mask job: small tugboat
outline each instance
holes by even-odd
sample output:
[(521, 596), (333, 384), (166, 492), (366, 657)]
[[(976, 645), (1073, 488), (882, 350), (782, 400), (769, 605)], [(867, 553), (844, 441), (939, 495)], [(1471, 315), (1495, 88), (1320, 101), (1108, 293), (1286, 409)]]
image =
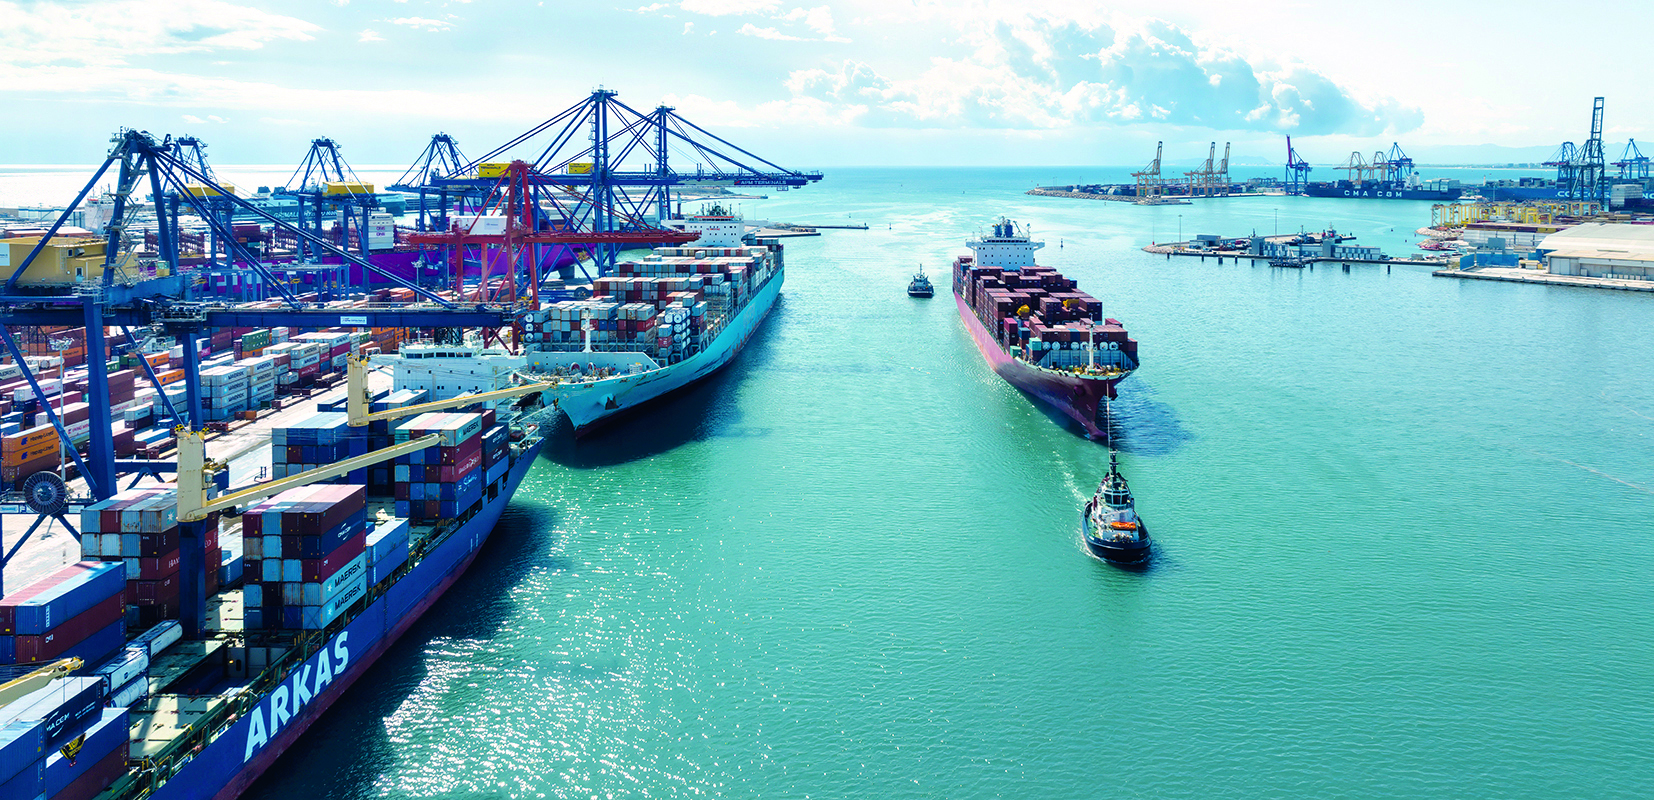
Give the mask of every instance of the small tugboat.
[(1094, 555), (1111, 563), (1125, 565), (1140, 565), (1146, 562), (1151, 552), (1151, 540), (1145, 526), (1135, 513), (1132, 496), (1125, 480), (1118, 470), (1116, 452), (1111, 449), (1110, 470), (1101, 483), (1094, 497), (1086, 502), (1082, 516), (1082, 533), (1088, 548)]
[(921, 264), (918, 272), (913, 277), (907, 290), (909, 297), (930, 298), (934, 296), (934, 288), (929, 278), (925, 273)]

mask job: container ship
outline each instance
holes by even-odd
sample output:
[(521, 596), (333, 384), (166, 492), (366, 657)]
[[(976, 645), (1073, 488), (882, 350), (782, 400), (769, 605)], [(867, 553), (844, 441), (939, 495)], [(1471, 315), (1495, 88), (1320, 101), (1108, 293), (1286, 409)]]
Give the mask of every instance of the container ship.
[[(0, 660), (14, 679), (0, 687), (0, 798), (236, 798), (266, 770), (469, 568), (542, 446), (543, 386), (522, 381), (504, 352), (466, 346), (382, 341), (395, 355), (383, 355), (364, 331), (324, 330), (302, 335), (279, 329), (240, 332), (233, 352), (214, 358), (218, 338), (195, 342), (204, 352), (201, 402), (210, 419), (241, 421), (274, 398), (306, 393), (324, 375), (350, 374), (344, 399), (302, 401), (234, 431), (268, 439), (270, 465), (258, 484), (229, 492), (226, 467), (206, 459), (202, 433), (178, 431), (178, 482), (136, 487), (83, 507), (78, 516), (79, 560), (0, 597)], [(85, 378), (59, 364), (60, 377), (29, 388), (6, 383), (0, 450), (14, 478), (56, 458), (59, 439), (52, 425), (22, 426), (55, 400), (66, 421), (77, 413), (64, 395)], [(111, 400), (119, 415), (158, 414), (161, 399), (153, 389), (134, 389), (135, 368), (110, 374)], [(367, 371), (372, 359), (396, 362), (396, 381), (370, 392)], [(169, 374), (171, 352), (131, 353), (148, 370)], [(184, 636), (192, 594), (206, 621), (199, 637)], [(117, 436), (117, 449), (157, 445), (130, 433)], [(434, 364), (467, 380), (427, 381)]]
[(960, 317), (993, 370), (1014, 386), (1057, 408), (1082, 426), (1090, 439), (1106, 438), (1105, 421), (1098, 418), (1101, 400), (1117, 397), (1116, 385), (1138, 367), (1137, 345), (1118, 320), (1102, 317), (1101, 304), (1091, 295), (1078, 291), (1076, 282), (1051, 269), (1036, 266), (1034, 252), (1042, 246), (1010, 220), (1001, 218), (989, 234), (966, 243), (974, 255), (957, 257), (953, 264), (953, 288)]
[(592, 280), (589, 299), (560, 301), (528, 314), (527, 353), (529, 375), (555, 383), (547, 394), (581, 437), (606, 421), (709, 376), (732, 361), (760, 326), (775, 303), (784, 282), (783, 247), (774, 239), (748, 243), (743, 220), (716, 206), (705, 213), (685, 218), (683, 227), (700, 235), (690, 246), (655, 248), (649, 256), (617, 264), (616, 275)]
[(1449, 186), (1444, 182), (1432, 182), (1375, 180), (1357, 181), (1342, 180), (1331, 182), (1311, 182), (1304, 185), (1304, 194), (1313, 197), (1423, 200), (1438, 201), (1450, 201), (1459, 199), (1464, 190), (1456, 186)]

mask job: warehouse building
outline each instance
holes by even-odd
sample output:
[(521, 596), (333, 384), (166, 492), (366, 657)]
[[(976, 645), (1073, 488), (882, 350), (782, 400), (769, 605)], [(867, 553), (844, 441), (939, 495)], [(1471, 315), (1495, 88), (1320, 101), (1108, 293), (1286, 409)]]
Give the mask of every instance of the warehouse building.
[(1540, 244), (1538, 250), (1551, 274), (1639, 280), (1654, 280), (1654, 225), (1615, 223), (1586, 223), (1549, 235)]

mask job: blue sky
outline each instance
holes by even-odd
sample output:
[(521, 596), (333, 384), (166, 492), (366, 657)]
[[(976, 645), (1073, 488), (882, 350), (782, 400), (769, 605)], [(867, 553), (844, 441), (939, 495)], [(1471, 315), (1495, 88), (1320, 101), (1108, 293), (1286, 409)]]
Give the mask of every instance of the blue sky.
[(0, 163), (88, 163), (100, 155), (110, 132), (122, 126), (201, 136), (218, 163), (297, 163), (311, 137), (332, 136), (355, 164), (406, 164), (438, 129), (456, 135), (467, 152), (477, 155), (605, 85), (640, 110), (666, 101), (687, 117), (783, 164), (822, 167), (875, 164), (1136, 164), (1147, 160), (1157, 139), (1167, 141), (1168, 160), (1185, 163), (1204, 157), (1206, 141), (1234, 141), (1236, 157), (1280, 161), (1284, 133), (1315, 163), (1331, 163), (1399, 141), (1421, 160), (1484, 160), (1508, 153), (1470, 145), (1505, 145), (1511, 158), (1541, 158), (1560, 141), (1584, 139), (1592, 95), (1607, 95), (1608, 140), (1654, 134), (1648, 75), (1604, 30), (1646, 28), (1650, 11), (1589, 0), (1567, 4), (1398, 2), (1363, 6), (1302, 2), (1220, 3), (1168, 0), (1153, 5), (1046, 2), (699, 0), (565, 3), (558, 0), (337, 0), (0, 2), (0, 85), (8, 124), (0, 127)]

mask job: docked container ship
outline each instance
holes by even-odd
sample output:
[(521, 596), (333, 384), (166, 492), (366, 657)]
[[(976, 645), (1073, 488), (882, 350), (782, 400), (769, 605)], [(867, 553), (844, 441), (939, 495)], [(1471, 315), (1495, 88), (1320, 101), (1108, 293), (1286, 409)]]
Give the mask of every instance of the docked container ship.
[(1311, 197), (1390, 199), (1445, 201), (1457, 200), (1464, 193), (1458, 186), (1449, 186), (1444, 182), (1430, 182), (1378, 180), (1355, 181), (1341, 180), (1332, 182), (1312, 182), (1305, 184), (1304, 194)]
[(530, 314), (526, 348), (529, 373), (558, 383), (549, 393), (579, 437), (607, 420), (707, 377), (731, 362), (761, 325), (777, 299), (784, 281), (783, 247), (771, 239), (748, 245), (742, 220), (716, 207), (704, 214), (686, 218), (684, 228), (700, 235), (688, 246), (656, 248), (642, 259), (617, 264), (616, 275), (593, 280), (589, 299), (560, 301)]
[[(78, 516), (81, 559), (0, 598), (0, 662), (44, 666), (0, 688), (0, 798), (235, 798), (271, 766), (470, 566), (542, 446), (541, 408), (532, 389), (475, 348), (410, 344), (403, 352), (470, 375), (491, 374), (441, 392), (416, 380), (369, 396), (362, 360), (349, 393), (363, 402), (322, 404), (279, 425), (242, 429), (270, 435), (272, 477), (305, 484), (240, 504), (235, 493), (211, 499), (199, 433), (181, 433), (178, 483), (134, 488), (84, 508)], [(254, 336), (253, 357), (212, 359), (202, 371), (206, 405), (219, 415), (239, 414), (257, 396), (295, 382), (297, 372), (368, 354), (349, 332), (324, 332), (283, 349), (264, 332)], [(178, 617), (190, 589), (208, 603), (203, 637), (184, 639)], [(41, 447), (37, 430), (6, 434), (8, 462)], [(206, 565), (205, 586), (186, 587), (191, 548)], [(240, 554), (221, 546), (220, 536), (240, 539)]]
[(1081, 424), (1090, 438), (1105, 437), (1104, 421), (1099, 419), (1099, 405), (1104, 398), (1115, 398), (1117, 384), (1138, 367), (1137, 341), (1130, 339), (1120, 321), (1102, 316), (1100, 301), (1077, 289), (1076, 282), (1051, 269), (1038, 266), (1033, 253), (1044, 244), (1033, 240), (1013, 222), (1001, 217), (989, 234), (966, 243), (975, 255), (957, 257), (953, 264), (953, 288), (960, 317), (993, 370), (1008, 382), (1051, 405)]

